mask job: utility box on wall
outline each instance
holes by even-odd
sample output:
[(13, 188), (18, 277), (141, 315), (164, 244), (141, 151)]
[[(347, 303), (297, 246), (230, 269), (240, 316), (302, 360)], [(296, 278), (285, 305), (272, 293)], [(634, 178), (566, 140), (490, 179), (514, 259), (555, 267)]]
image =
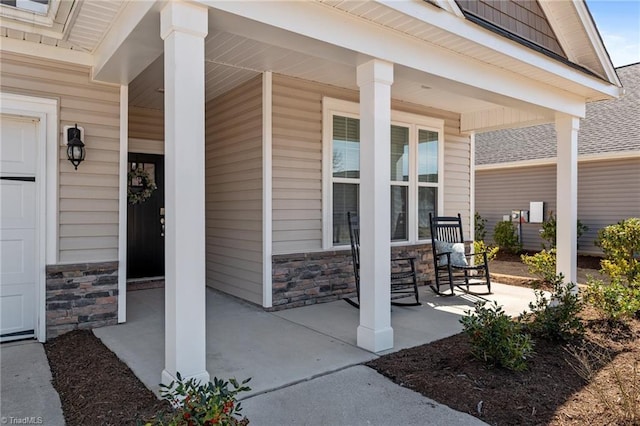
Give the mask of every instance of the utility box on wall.
[(530, 202), (529, 217), (529, 223), (544, 223), (544, 202)]

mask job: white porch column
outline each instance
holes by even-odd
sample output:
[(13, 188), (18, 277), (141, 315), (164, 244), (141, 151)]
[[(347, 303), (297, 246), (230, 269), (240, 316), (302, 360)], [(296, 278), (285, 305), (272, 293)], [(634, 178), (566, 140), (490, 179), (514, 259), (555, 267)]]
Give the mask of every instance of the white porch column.
[(576, 265), (577, 259), (577, 161), (579, 118), (557, 112), (555, 124), (557, 136), (557, 210), (556, 214), (557, 260), (556, 272), (564, 274), (565, 282), (576, 283), (577, 275)]
[(357, 345), (372, 352), (379, 352), (393, 347), (393, 331), (390, 320), (390, 163), (391, 87), (393, 81), (393, 63), (378, 60), (372, 60), (357, 67), (357, 83), (360, 89), (360, 251), (360, 324), (357, 330)]
[(173, 380), (177, 371), (185, 378), (195, 378), (204, 382), (210, 381), (206, 366), (205, 299), (205, 212), (204, 196), (205, 192), (204, 95), (204, 40), (208, 31), (208, 12), (206, 7), (187, 2), (169, 2), (161, 13), (161, 36), (164, 41), (165, 129), (165, 210), (166, 227), (165, 238), (166, 253), (165, 288), (165, 368), (162, 373), (162, 382), (167, 384)]

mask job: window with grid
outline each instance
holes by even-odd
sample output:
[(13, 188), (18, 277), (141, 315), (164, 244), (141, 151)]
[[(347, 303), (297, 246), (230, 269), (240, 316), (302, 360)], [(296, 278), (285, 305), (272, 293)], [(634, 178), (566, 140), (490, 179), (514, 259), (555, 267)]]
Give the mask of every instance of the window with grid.
[[(429, 127), (406, 119), (417, 116), (410, 114), (404, 114), (401, 121), (392, 121), (390, 132), (390, 199), (391, 233), (390, 238), (392, 242), (414, 242), (431, 239), (428, 220), (430, 213), (438, 214), (440, 200), (439, 193), (441, 186), (441, 159), (442, 127)], [(330, 146), (325, 146), (330, 152), (330, 183), (327, 187), (330, 204), (325, 206), (330, 209), (329, 216), (325, 214), (325, 220), (331, 221), (331, 246), (349, 245), (349, 237), (347, 212), (359, 213), (360, 157), (360, 123), (355, 112), (350, 113), (332, 112), (326, 116), (330, 123)]]

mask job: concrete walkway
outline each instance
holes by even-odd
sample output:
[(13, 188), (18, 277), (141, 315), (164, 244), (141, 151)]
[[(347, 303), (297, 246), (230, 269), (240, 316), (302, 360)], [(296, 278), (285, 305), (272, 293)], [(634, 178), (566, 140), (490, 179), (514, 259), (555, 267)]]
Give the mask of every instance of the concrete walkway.
[(429, 399), (411, 390), (399, 386), (369, 368), (362, 366), (356, 366), (306, 382), (297, 384), (278, 391), (256, 396), (242, 402), (243, 412), (253, 425), (314, 425), (374, 425), (387, 426), (392, 425), (421, 426), (425, 425), (464, 426), (485, 425), (485, 423), (470, 415), (456, 411)]
[(20, 341), (22, 342), (4, 343), (0, 345), (0, 423), (5, 424), (41, 424), (49, 426), (65, 425), (60, 399), (51, 382), (51, 374), (48, 362), (42, 344), (32, 341)]

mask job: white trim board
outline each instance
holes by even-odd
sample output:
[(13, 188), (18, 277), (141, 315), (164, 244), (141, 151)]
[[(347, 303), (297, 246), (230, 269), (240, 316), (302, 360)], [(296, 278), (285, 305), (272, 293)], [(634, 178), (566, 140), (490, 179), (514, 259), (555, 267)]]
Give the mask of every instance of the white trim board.
[(128, 164), (128, 85), (122, 85), (120, 91), (120, 128), (119, 175), (119, 209), (118, 213), (119, 221), (118, 228), (119, 232), (118, 241), (118, 322), (122, 323), (126, 321), (127, 280), (127, 209), (128, 204), (127, 199), (128, 172), (127, 168)]
[(263, 243), (262, 247), (263, 253), (263, 307), (268, 308), (272, 307), (272, 256), (273, 246), (272, 242), (273, 238), (272, 229), (273, 225), (272, 218), (272, 133), (272, 72), (269, 71), (262, 74), (262, 174), (262, 206), (263, 212), (262, 235)]
[(39, 121), (38, 132), (38, 165), (36, 173), (37, 201), (38, 210), (36, 240), (36, 263), (38, 270), (36, 276), (37, 283), (36, 298), (36, 338), (41, 342), (46, 341), (46, 265), (56, 264), (58, 259), (58, 114), (58, 99), (43, 98), (0, 92), (0, 113), (29, 117)]
[[(476, 165), (474, 170), (478, 171), (515, 168), (554, 165), (558, 162), (556, 157), (550, 157), (548, 158), (510, 162)], [(587, 162), (604, 161), (628, 159), (640, 157), (640, 150), (633, 150), (631, 151), (625, 151), (591, 154), (586, 154), (578, 156), (578, 163)]]

